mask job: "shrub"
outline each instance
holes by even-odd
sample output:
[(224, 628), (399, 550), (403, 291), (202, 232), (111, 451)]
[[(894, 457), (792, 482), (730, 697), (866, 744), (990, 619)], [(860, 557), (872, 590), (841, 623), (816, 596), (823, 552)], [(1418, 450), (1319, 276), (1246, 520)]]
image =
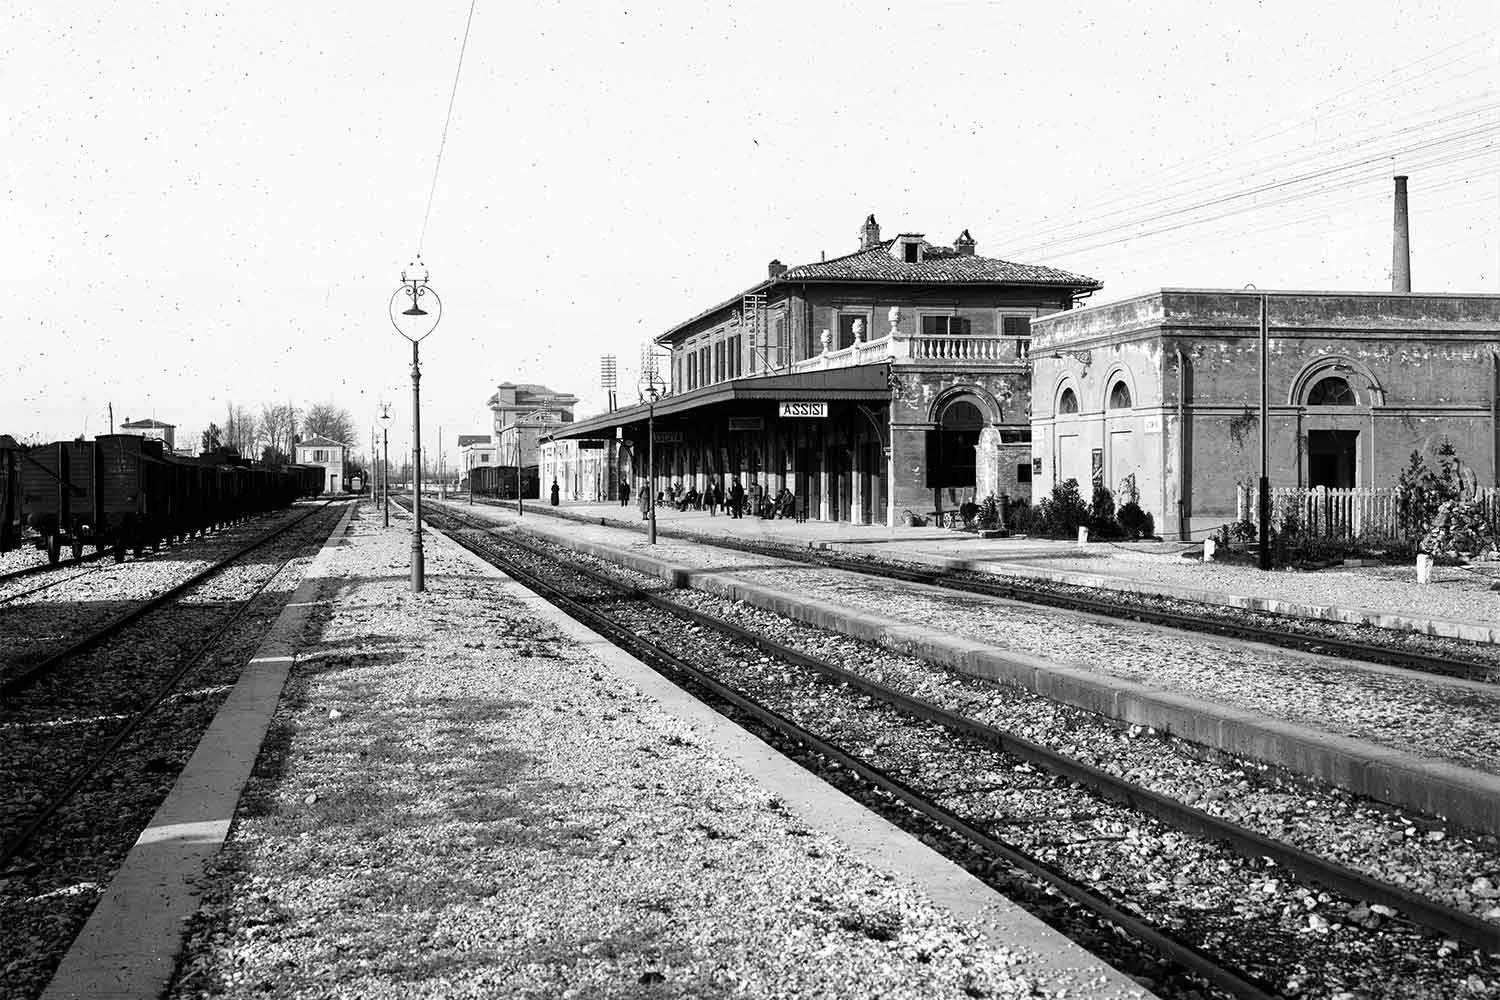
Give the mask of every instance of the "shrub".
[(1078, 480), (1071, 478), (1054, 486), (1049, 497), (1042, 500), (1039, 507), (1045, 534), (1060, 537), (1076, 535), (1078, 529), (1089, 523), (1090, 511), (1080, 494)]
[(1258, 537), (1258, 527), (1253, 520), (1246, 519), (1237, 522), (1228, 527), (1228, 532), (1235, 540), (1246, 543), (1255, 541)]
[(1095, 485), (1090, 507), (1089, 526), (1091, 532), (1101, 535), (1111, 535), (1117, 533), (1118, 529), (1115, 522), (1116, 511), (1114, 498), (1109, 489), (1101, 485)]
[(1143, 510), (1137, 502), (1132, 501), (1125, 504), (1118, 510), (1117, 519), (1121, 530), (1128, 539), (1133, 540), (1140, 538), (1144, 534), (1149, 537), (1154, 529), (1153, 519), (1150, 514)]
[(999, 504), (998, 498), (990, 493), (978, 508), (978, 527), (982, 530), (993, 530), (1001, 528)]
[(1006, 526), (1011, 532), (1032, 535), (1045, 533), (1045, 523), (1038, 509), (1033, 508), (1027, 500), (1021, 499), (1012, 502), (1009, 508)]

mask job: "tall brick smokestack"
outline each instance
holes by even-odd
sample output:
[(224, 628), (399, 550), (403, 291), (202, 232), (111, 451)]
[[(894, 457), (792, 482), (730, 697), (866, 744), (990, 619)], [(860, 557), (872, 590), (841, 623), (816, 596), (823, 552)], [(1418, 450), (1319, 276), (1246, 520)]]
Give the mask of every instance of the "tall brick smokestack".
[(1392, 275), (1392, 292), (1410, 293), (1411, 286), (1407, 184), (1407, 176), (1394, 176), (1393, 270)]

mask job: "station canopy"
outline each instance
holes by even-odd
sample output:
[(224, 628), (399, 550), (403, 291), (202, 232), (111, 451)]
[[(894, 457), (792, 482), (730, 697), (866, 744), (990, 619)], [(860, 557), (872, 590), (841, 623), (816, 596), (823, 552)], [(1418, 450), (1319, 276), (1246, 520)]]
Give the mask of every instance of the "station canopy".
[[(746, 412), (760, 407), (734, 405), (789, 401), (844, 401), (887, 403), (890, 397), (886, 363), (879, 363), (789, 374), (755, 376), (715, 383), (685, 392), (662, 396), (654, 407), (658, 418), (723, 407), (726, 413)], [(649, 415), (649, 405), (641, 403), (555, 427), (550, 435), (555, 440), (612, 437), (616, 428), (645, 422)]]

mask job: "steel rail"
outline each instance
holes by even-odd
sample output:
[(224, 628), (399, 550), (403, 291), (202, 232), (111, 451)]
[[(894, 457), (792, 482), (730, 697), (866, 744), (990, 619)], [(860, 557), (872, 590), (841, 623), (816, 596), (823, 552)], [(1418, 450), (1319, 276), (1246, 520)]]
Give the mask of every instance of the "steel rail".
[[(16, 580), (43, 573), (47, 571), (60, 570), (79, 565), (96, 561), (108, 554), (107, 552), (95, 552), (56, 563), (40, 563), (0, 575), (0, 587)], [(21, 594), (9, 595), (0, 599), (1, 603), (35, 591), (26, 591)], [(43, 589), (54, 584), (49, 583), (37, 589)], [(76, 574), (63, 579), (76, 578)]]
[(141, 617), (176, 597), (244, 556), (268, 543), (327, 507), (334, 501), (328, 500), (320, 507), (308, 512), (215, 562), (206, 568), (104, 625), (61, 650), (26, 667), (0, 684), (0, 702), (24, 690), (68, 659), (92, 647)]
[[(63, 576), (15, 593), (0, 596), (0, 605), (6, 604), (51, 588), (65, 582), (80, 578), (98, 570), (96, 568)], [(10, 574), (0, 579), (0, 585), (18, 577), (30, 576), (35, 569)], [(79, 562), (90, 562), (100, 558), (100, 554), (80, 558)], [(68, 563), (55, 565), (49, 564), (45, 568), (52, 569), (74, 565), (72, 561)]]
[[(1321, 635), (1212, 617), (1206, 618), (1114, 600), (1073, 595), (1009, 582), (990, 582), (958, 575), (953, 570), (917, 569), (879, 561), (852, 559), (798, 548), (787, 543), (763, 543), (672, 529), (658, 529), (661, 536), (881, 578), (893, 579), (1127, 621), (1136, 621), (1192, 633), (1217, 635), (1318, 654), (1483, 682), (1500, 683), (1500, 665), (1420, 652), (1330, 635)], [(537, 510), (559, 519), (641, 531), (637, 525), (555, 512), (543, 507)], [(1213, 610), (1274, 615), (1296, 624), (1305, 620), (1299, 616), (1205, 604)], [(508, 507), (505, 501), (483, 500), (492, 506)], [(1185, 600), (1162, 595), (1143, 595), (1165, 600)]]
[[(1489, 952), (1500, 952), (1500, 924), (1440, 903), (1218, 817), (993, 726), (967, 718), (821, 659), (782, 645), (753, 632), (693, 610), (575, 563), (570, 567), (596, 581), (667, 612), (749, 644), (783, 660), (818, 672), (832, 681), (854, 688), (911, 716), (933, 722), (1022, 759), (1192, 835), (1221, 841), (1247, 859), (1267, 858), (1303, 878), (1350, 897), (1399, 909), (1415, 923), (1450, 935)], [(556, 557), (512, 536), (504, 541), (545, 560)], [(463, 517), (446, 513), (461, 524)]]
[[(241, 602), (241, 606), (230, 615), (182, 661), (165, 682), (158, 686), (151, 699), (112, 734), (110, 739), (28, 823), (21, 831), (0, 849), (0, 878), (6, 875), (11, 864), (57, 812), (144, 722), (179, 684), (223, 635), (247, 614), (252, 604), (300, 553), (295, 552), (289, 556)], [(287, 527), (295, 526), (327, 508), (312, 511)]]
[[(1272, 1000), (1276, 992), (1134, 916), (1040, 860), (976, 828), (887, 773), (855, 757), (764, 706), (750, 696), (733, 689), (649, 639), (637, 635), (507, 559), (454, 533), (452, 538), (479, 557), (495, 565), (572, 616), (631, 653), (647, 652), (647, 659), (663, 663), (790, 740), (802, 744), (986, 851), (1049, 885), (1070, 900), (1115, 925), (1149, 947), (1241, 1000)], [(610, 580), (613, 589), (635, 590)], [(582, 567), (569, 566), (591, 576), (592, 572)]]

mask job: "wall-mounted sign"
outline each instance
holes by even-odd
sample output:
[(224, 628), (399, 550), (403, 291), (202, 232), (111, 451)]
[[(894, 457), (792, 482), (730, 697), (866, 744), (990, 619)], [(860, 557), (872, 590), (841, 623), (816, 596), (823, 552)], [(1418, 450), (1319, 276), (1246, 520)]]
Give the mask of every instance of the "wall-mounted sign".
[(783, 418), (826, 418), (828, 414), (828, 402), (810, 402), (796, 401), (779, 403), (779, 416)]
[(1152, 414), (1144, 417), (1143, 422), (1143, 433), (1150, 434), (1161, 433), (1162, 429), (1162, 418), (1160, 414)]
[(728, 428), (729, 432), (750, 431), (762, 431), (764, 422), (762, 417), (729, 417), (728, 422)]
[(596, 439), (580, 439), (577, 444), (578, 450), (603, 450), (605, 446), (605, 441)]
[(682, 443), (684, 439), (684, 435), (682, 431), (655, 431), (652, 439), (655, 443), (664, 444), (675, 444)]

